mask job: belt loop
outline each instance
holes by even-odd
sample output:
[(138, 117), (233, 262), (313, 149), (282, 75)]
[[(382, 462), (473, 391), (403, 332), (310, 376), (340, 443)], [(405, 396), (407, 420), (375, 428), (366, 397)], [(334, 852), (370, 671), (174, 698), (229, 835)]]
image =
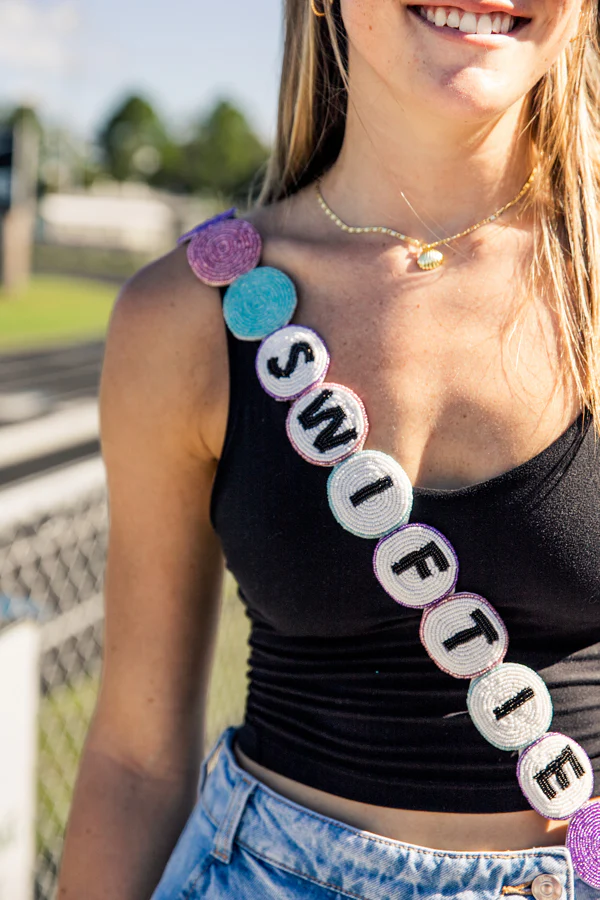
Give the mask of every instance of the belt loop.
[(223, 733), (216, 741), (204, 759), (201, 765), (198, 787), (198, 799), (201, 796), (204, 789), (209, 768), (213, 760), (219, 753), (226, 738), (226, 733)]
[(258, 783), (244, 776), (240, 776), (232, 791), (226, 811), (217, 831), (211, 852), (213, 856), (226, 864), (230, 862), (235, 837), (247, 803)]

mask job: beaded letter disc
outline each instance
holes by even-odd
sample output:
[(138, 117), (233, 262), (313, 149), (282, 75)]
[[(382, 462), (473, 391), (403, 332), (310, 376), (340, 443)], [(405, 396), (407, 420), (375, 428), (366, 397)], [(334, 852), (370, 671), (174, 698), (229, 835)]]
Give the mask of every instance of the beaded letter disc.
[(550, 819), (568, 819), (589, 800), (593, 791), (594, 776), (591, 763), (584, 749), (574, 740), (562, 734), (551, 732), (542, 737), (521, 753), (517, 768), (517, 775), (522, 791), (532, 807), (543, 816)]
[(583, 882), (600, 891), (600, 801), (596, 800), (588, 804), (575, 813), (569, 824), (566, 841), (566, 845), (570, 851), (575, 870)]
[(382, 586), (392, 598), (402, 605), (415, 608), (423, 608), (449, 594), (455, 587), (458, 576), (458, 560), (454, 550), (445, 537), (435, 529), (421, 524), (410, 524), (402, 527), (382, 539), (377, 545), (374, 555), (374, 568), (375, 574)]
[(382, 452), (367, 450), (355, 454), (334, 469), (328, 480), (328, 493), (329, 503), (334, 516), (345, 529), (361, 538), (378, 538), (407, 521), (412, 508), (412, 485), (402, 467), (393, 458)]
[(511, 751), (526, 747), (544, 734), (550, 726), (553, 714), (552, 701), (547, 686), (537, 673), (525, 666), (514, 663), (505, 663), (494, 667), (490, 672), (472, 681), (467, 698), (467, 705), (474, 724), (489, 743), (502, 750)]
[(333, 466), (362, 447), (368, 434), (368, 421), (364, 405), (358, 396), (348, 388), (341, 385), (326, 382), (306, 392), (291, 407), (288, 416), (286, 426), (289, 439), (296, 451), (309, 462), (323, 466)]
[(189, 244), (187, 253), (190, 266), (198, 278), (205, 283), (212, 286), (224, 286), (230, 284), (237, 278), (258, 266), (262, 250), (261, 238), (252, 225), (244, 220), (234, 219), (223, 219), (196, 233)]
[(277, 400), (284, 401), (296, 399), (309, 388), (321, 382), (325, 377), (330, 361), (328, 350), (322, 339), (312, 330), (303, 326), (290, 325), (280, 329), (267, 337), (260, 346), (256, 359), (256, 369), (258, 377), (265, 391)]
[(227, 289), (223, 304), (223, 315), (230, 330), (238, 339), (252, 341), (262, 339), (272, 332), (288, 324), (294, 314), (297, 302), (296, 290), (293, 283), (282, 271), (269, 267), (262, 267), (253, 270), (240, 277)]
[(501, 618), (488, 601), (478, 595), (470, 593), (460, 593), (450, 596), (425, 611), (421, 622), (420, 637), (430, 657), (444, 672), (458, 678), (471, 678), (484, 674), (503, 660), (508, 647), (508, 634)]

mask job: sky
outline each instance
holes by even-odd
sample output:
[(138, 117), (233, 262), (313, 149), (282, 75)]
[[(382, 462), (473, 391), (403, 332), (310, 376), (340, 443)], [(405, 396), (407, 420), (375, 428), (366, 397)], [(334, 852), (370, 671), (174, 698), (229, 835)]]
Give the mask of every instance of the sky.
[(0, 106), (23, 102), (35, 104), (47, 122), (68, 127), (81, 137), (92, 138), (100, 123), (124, 95), (132, 91), (148, 97), (172, 125), (183, 127), (218, 98), (227, 97), (239, 103), (261, 135), (269, 140), (274, 128), (281, 45), (281, 0), (0, 0)]

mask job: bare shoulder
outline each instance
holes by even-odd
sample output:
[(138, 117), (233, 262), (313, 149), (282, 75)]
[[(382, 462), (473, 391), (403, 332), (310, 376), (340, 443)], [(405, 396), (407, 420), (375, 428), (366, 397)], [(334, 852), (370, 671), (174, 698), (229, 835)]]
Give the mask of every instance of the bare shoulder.
[(225, 426), (228, 391), (227, 341), (219, 291), (201, 283), (189, 268), (185, 248), (180, 247), (142, 269), (127, 282), (116, 301), (108, 332), (101, 397), (108, 402), (126, 393), (132, 406), (141, 405), (155, 420), (159, 418), (164, 428), (185, 429), (186, 434), (178, 436), (197, 444), (192, 448), (204, 456), (217, 458), (220, 452)]
[(313, 202), (314, 198), (314, 186), (311, 185), (281, 200), (265, 206), (253, 208), (245, 217), (258, 229), (264, 240), (268, 242), (287, 241), (297, 241), (304, 242), (307, 238), (314, 236), (315, 230), (320, 233), (323, 222), (322, 218), (316, 215), (316, 206)]

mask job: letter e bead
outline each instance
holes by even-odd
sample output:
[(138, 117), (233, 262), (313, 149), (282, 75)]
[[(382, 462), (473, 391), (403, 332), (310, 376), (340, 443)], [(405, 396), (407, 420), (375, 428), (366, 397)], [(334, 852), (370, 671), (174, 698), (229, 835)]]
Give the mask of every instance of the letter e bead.
[(570, 818), (589, 800), (593, 792), (594, 776), (592, 765), (586, 752), (577, 742), (565, 735), (551, 731), (523, 751), (518, 761), (517, 774), (520, 786), (528, 802), (538, 813), (547, 818), (561, 820)]

